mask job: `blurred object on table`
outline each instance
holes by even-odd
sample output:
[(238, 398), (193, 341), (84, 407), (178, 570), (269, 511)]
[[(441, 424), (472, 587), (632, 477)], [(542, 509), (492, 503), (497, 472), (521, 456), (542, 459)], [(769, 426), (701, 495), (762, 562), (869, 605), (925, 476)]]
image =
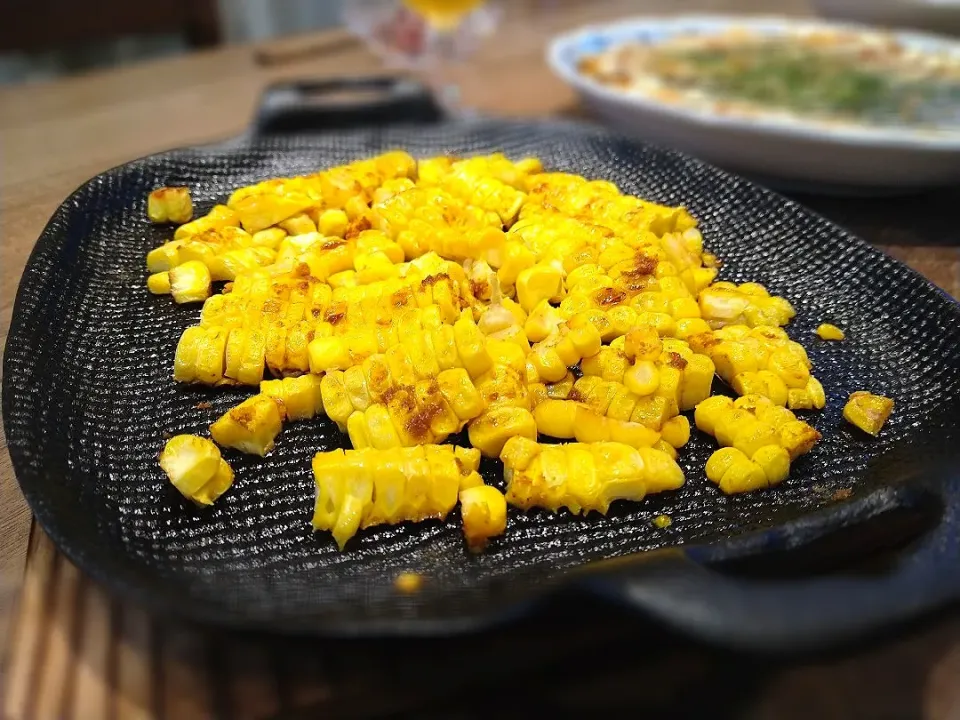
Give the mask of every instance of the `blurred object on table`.
[(889, 32), (825, 21), (768, 16), (715, 15), (676, 15), (668, 17), (643, 17), (587, 26), (555, 38), (547, 54), (552, 70), (578, 93), (583, 103), (608, 125), (651, 142), (672, 147), (779, 188), (835, 194), (889, 193), (954, 184), (960, 179), (960, 41), (914, 32)]
[(68, 72), (85, 70), (124, 62), (130, 59), (142, 59), (181, 52), (187, 49), (215, 46), (221, 40), (217, 0), (170, 0), (161, 3), (129, 2), (125, 0), (86, 0), (82, 2), (67, 0), (35, 0), (31, 2), (4, 3), (4, 16), (0, 28), (0, 82), (44, 79)]
[(349, 29), (364, 40), (389, 67), (415, 71), (430, 86), (444, 105), (451, 110), (458, 109), (459, 90), (449, 79), (450, 66), (474, 54), (480, 42), (492, 35), (500, 20), (501, 10), (498, 3), (479, 0), (354, 0), (344, 4), (343, 19)]
[(946, 35), (960, 35), (960, 0), (811, 0), (811, 4), (816, 13), (826, 18), (850, 21), (881, 26), (906, 29), (916, 29)]

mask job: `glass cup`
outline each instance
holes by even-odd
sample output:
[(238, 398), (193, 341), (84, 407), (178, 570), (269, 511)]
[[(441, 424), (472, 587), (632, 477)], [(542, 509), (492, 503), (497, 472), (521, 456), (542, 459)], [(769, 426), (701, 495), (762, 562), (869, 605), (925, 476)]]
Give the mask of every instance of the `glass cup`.
[(470, 114), (460, 101), (460, 89), (450, 75), (455, 66), (471, 56), (482, 41), (492, 35), (498, 24), (501, 12), (498, 3), (481, 0), (345, 0), (342, 19), (347, 27), (366, 42), (370, 49), (383, 59), (388, 68), (410, 71), (418, 76), (435, 94), (439, 103), (450, 113), (460, 115)]

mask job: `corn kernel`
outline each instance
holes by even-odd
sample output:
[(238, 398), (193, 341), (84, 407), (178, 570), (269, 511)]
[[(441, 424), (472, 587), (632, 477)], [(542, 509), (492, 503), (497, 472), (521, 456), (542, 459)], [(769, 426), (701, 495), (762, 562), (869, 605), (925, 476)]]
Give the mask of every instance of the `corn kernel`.
[(845, 333), (838, 327), (831, 324), (825, 323), (818, 326), (815, 332), (822, 340), (833, 341), (841, 341), (845, 339)]

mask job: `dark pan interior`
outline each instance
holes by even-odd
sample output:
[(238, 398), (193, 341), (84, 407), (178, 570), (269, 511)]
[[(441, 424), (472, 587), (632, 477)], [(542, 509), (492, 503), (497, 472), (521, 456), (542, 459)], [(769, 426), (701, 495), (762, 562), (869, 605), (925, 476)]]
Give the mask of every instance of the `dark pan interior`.
[[(862, 495), (871, 486), (863, 471), (868, 461), (895, 445), (931, 438), (946, 446), (956, 441), (960, 370), (960, 313), (956, 304), (915, 274), (794, 203), (678, 154), (571, 125), (483, 121), (289, 138), (165, 153), (110, 170), (86, 184), (65, 202), (44, 232), (23, 278), (5, 358), (3, 406), (7, 437), (20, 483), (40, 522), (67, 554), (95, 577), (156, 609), (209, 620), (289, 630), (328, 630), (353, 626), (388, 628), (405, 619), (456, 623), (515, 606), (562, 570), (600, 559), (685, 543), (706, 542), (784, 523), (832, 503), (840, 489)], [(417, 154), (506, 152), (509, 156), (538, 155), (548, 167), (615, 181), (623, 190), (663, 203), (687, 205), (701, 222), (707, 245), (724, 260), (722, 279), (759, 282), (793, 302), (799, 315), (787, 330), (807, 349), (828, 394), (828, 408), (808, 418), (825, 437), (816, 450), (796, 464), (789, 480), (773, 491), (726, 498), (705, 480), (702, 467), (714, 444), (698, 433), (681, 455), (688, 482), (681, 491), (614, 507), (607, 517), (511, 513), (506, 535), (481, 556), (465, 551), (456, 515), (445, 522), (365, 530), (341, 554), (327, 535), (310, 532), (313, 491), (309, 460), (313, 453), (347, 444), (330, 422), (301, 423), (285, 429), (267, 460), (226, 453), (236, 472), (236, 484), (212, 509), (199, 510), (180, 499), (155, 462), (165, 438), (177, 432), (205, 433), (208, 423), (251, 391), (182, 387), (171, 381), (172, 355), (181, 331), (198, 319), (199, 311), (147, 293), (144, 254), (167, 238), (171, 230), (149, 226), (144, 213), (145, 195), (157, 185), (188, 185), (201, 211), (226, 197), (231, 188), (269, 177), (308, 172), (395, 147)], [(878, 441), (845, 427), (840, 412), (848, 392), (864, 388), (896, 398), (896, 411)], [(416, 599), (396, 595), (391, 581), (405, 569), (421, 572), (429, 579)], [(812, 332), (824, 320), (846, 329), (846, 343), (821, 343)], [(659, 530), (650, 521), (661, 512), (669, 514), (674, 524)], [(497, 481), (501, 469), (491, 461), (486, 477)]]

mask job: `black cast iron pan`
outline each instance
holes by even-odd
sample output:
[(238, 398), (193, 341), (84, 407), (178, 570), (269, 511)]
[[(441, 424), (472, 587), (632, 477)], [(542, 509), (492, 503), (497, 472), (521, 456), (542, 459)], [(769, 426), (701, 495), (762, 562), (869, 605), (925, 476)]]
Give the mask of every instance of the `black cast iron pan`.
[[(316, 635), (437, 634), (470, 630), (530, 612), (551, 589), (572, 585), (654, 615), (697, 636), (731, 644), (788, 649), (833, 641), (937, 607), (960, 596), (960, 481), (954, 465), (960, 436), (960, 306), (913, 272), (792, 202), (690, 158), (583, 126), (559, 122), (444, 121), (428, 96), (415, 86), (379, 80), (360, 83), (359, 89), (381, 91), (370, 106), (323, 102), (323, 92), (357, 88), (352, 81), (282, 88), (270, 94), (252, 134), (232, 142), (159, 154), (109, 170), (83, 185), (59, 208), (40, 237), (21, 281), (4, 358), (3, 419), (17, 477), (38, 521), (67, 556), (103, 584), (156, 612), (234, 627)], [(698, 434), (681, 456), (689, 481), (681, 491), (615, 507), (607, 517), (511, 513), (507, 534), (483, 555), (470, 555), (463, 546), (457, 521), (375, 529), (362, 533), (341, 554), (326, 535), (310, 532), (313, 493), (309, 459), (316, 451), (344, 445), (344, 438), (326, 422), (291, 425), (268, 460), (227, 454), (237, 473), (236, 485), (210, 510), (194, 509), (168, 484), (155, 460), (166, 436), (177, 432), (205, 433), (207, 424), (250, 391), (186, 388), (171, 381), (172, 354), (182, 329), (198, 320), (198, 310), (147, 294), (144, 254), (170, 234), (144, 219), (145, 196), (158, 185), (188, 185), (201, 212), (235, 188), (268, 177), (306, 172), (396, 147), (417, 155), (503, 151), (512, 156), (536, 154), (550, 167), (615, 181), (623, 190), (666, 203), (687, 205), (700, 220), (708, 246), (725, 260), (722, 278), (760, 281), (795, 304), (799, 314), (788, 332), (805, 345), (829, 394), (827, 410), (809, 417), (825, 438), (776, 490), (726, 498), (705, 480), (702, 469), (713, 443)], [(896, 507), (931, 501), (938, 504), (935, 525), (881, 574), (796, 580), (751, 580), (715, 573), (705, 563), (792, 547)], [(878, 440), (867, 438), (844, 424), (839, 413), (849, 391), (867, 389), (896, 398), (896, 412)], [(392, 582), (400, 571), (419, 571), (428, 579), (418, 596), (398, 596)], [(816, 340), (812, 329), (826, 320), (845, 328), (849, 341), (829, 344)], [(674, 524), (659, 530), (650, 520), (665, 512)], [(490, 462), (486, 477), (496, 481), (501, 469)]]

